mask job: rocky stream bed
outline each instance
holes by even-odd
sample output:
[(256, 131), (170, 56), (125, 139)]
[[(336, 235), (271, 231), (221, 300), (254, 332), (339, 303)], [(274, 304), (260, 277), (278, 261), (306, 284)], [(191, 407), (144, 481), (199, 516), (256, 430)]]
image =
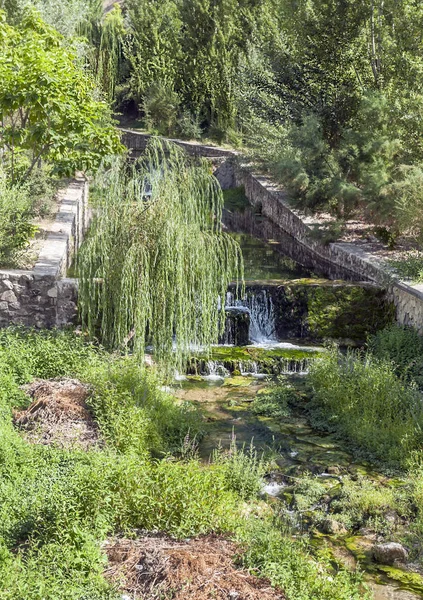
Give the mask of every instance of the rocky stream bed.
[[(259, 453), (263, 453), (270, 465), (262, 489), (263, 499), (279, 511), (292, 528), (292, 535), (306, 537), (312, 552), (325, 552), (330, 556), (335, 570), (342, 564), (350, 569), (360, 569), (376, 600), (410, 600), (423, 597), (423, 572), (421, 563), (406, 540), (410, 524), (407, 516), (391, 506), (393, 496), (407, 498), (407, 481), (396, 475), (389, 476), (365, 461), (357, 461), (340, 441), (311, 427), (301, 404), (289, 409), (287, 413), (277, 418), (255, 415), (254, 400), (270, 391), (274, 383), (249, 377), (236, 376), (211, 380), (191, 377), (181, 383), (175, 391), (176, 397), (197, 403), (203, 412), (205, 434), (198, 449), (203, 460), (207, 460), (217, 446), (229, 447), (235, 438), (238, 446), (253, 444)], [(305, 377), (291, 376), (288, 382), (295, 388), (299, 398), (303, 395)]]

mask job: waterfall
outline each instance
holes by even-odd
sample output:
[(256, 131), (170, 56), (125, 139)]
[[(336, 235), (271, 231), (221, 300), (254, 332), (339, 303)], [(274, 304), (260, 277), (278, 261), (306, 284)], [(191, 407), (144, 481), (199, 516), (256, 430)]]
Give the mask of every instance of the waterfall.
[(232, 292), (227, 292), (226, 303), (227, 308), (236, 307), (248, 310), (250, 317), (249, 337), (252, 342), (256, 344), (260, 344), (272, 342), (277, 342), (275, 314), (273, 301), (266, 289), (248, 292), (246, 296), (240, 300), (236, 300)]
[(208, 360), (206, 364), (205, 373), (204, 378), (211, 381), (218, 380), (231, 376), (229, 372), (224, 366), (222, 362), (218, 361)]

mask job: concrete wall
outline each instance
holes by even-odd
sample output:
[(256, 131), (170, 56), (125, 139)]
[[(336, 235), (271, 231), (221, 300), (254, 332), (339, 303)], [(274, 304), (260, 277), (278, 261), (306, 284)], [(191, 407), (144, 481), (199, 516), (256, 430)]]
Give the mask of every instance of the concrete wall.
[(83, 179), (74, 179), (67, 188), (59, 193), (60, 206), (52, 229), (44, 243), (37, 262), (32, 270), (0, 270), (0, 327), (14, 324), (44, 328), (69, 324), (75, 319), (77, 311), (77, 280), (66, 279), (66, 273), (74, 258), (76, 251), (80, 247), (89, 224), (88, 195), (88, 182)]

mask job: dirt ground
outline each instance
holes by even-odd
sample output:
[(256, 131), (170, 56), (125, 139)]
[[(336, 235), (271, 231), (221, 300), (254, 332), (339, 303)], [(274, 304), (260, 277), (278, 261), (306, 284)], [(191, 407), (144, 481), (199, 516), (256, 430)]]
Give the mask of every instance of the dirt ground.
[(84, 449), (101, 444), (101, 440), (97, 426), (86, 404), (90, 391), (89, 387), (77, 380), (71, 379), (59, 379), (55, 380), (37, 380), (23, 387), (24, 391), (34, 400), (27, 409), (15, 412), (14, 417), (15, 426), (24, 432), (25, 437), (31, 442), (68, 448), (76, 446)]
[(132, 540), (123, 538), (110, 540), (103, 545), (109, 559), (109, 565), (105, 572), (105, 576), (117, 585), (125, 600), (250, 600), (284, 600), (285, 596), (271, 587), (268, 581), (251, 575), (247, 571), (237, 568), (234, 563), (234, 557), (240, 552), (236, 545), (220, 536), (209, 535), (204, 537), (183, 541), (177, 541), (168, 537), (154, 536), (147, 536)]

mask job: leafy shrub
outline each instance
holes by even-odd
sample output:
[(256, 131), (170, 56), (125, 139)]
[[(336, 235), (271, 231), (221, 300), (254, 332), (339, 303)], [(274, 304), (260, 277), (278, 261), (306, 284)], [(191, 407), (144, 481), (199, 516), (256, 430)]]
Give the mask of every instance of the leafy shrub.
[(376, 358), (369, 354), (364, 357), (350, 351), (345, 357), (334, 350), (311, 364), (309, 377), (313, 395), (310, 408), (319, 426), (336, 432), (351, 443), (358, 452), (369, 454), (384, 464), (405, 467), (411, 451), (421, 447), (423, 440), (423, 407), (420, 393), (415, 389), (406, 386), (395, 374), (390, 364)]
[(324, 484), (316, 477), (306, 473), (295, 485), (294, 492), (295, 503), (298, 510), (306, 510), (311, 508), (321, 497), (326, 491)]
[(299, 539), (293, 539), (281, 523), (274, 524), (268, 519), (249, 519), (237, 533), (238, 540), (244, 544), (245, 552), (240, 559), (244, 567), (252, 569), (261, 576), (269, 578), (272, 584), (281, 588), (289, 600), (315, 600), (319, 598), (326, 600), (370, 600), (371, 594), (361, 585), (362, 581), (359, 573), (351, 573), (343, 569), (334, 572), (331, 567), (329, 559), (322, 556), (317, 560), (311, 556), (306, 544)]
[(197, 140), (201, 138), (202, 134), (202, 130), (198, 119), (194, 116), (188, 111), (184, 111), (179, 115), (177, 125), (177, 129), (176, 134), (185, 139), (193, 139)]
[(54, 198), (58, 188), (58, 180), (52, 177), (49, 167), (43, 166), (33, 170), (27, 181), (27, 185), (28, 193), (31, 199), (34, 214), (38, 216), (44, 217), (50, 214), (53, 208)]
[(336, 513), (336, 519), (339, 520), (349, 527), (357, 528), (364, 525), (370, 526), (382, 533), (388, 529), (389, 524), (384, 517), (387, 510), (397, 510), (403, 516), (411, 510), (408, 503), (403, 498), (400, 490), (385, 486), (377, 485), (372, 481), (363, 477), (355, 481), (348, 477), (344, 477), (339, 495), (331, 502), (331, 512)]
[(369, 350), (378, 358), (391, 362), (397, 376), (408, 381), (414, 381), (421, 389), (423, 386), (423, 338), (414, 328), (402, 326), (395, 324), (390, 327), (382, 330), (369, 338), (368, 343)]
[(285, 382), (281, 382), (272, 389), (267, 390), (263, 393), (258, 393), (252, 402), (251, 409), (254, 414), (277, 418), (285, 418), (290, 415), (289, 404), (295, 397), (295, 393), (291, 386)]
[(423, 281), (423, 254), (419, 251), (410, 251), (403, 258), (397, 259), (392, 259), (387, 262), (393, 267), (400, 278), (412, 280), (413, 282), (420, 283)]
[(252, 441), (250, 446), (246, 449), (244, 445), (240, 450), (237, 446), (235, 437), (233, 437), (230, 447), (226, 452), (221, 447), (214, 451), (212, 459), (215, 464), (220, 465), (223, 469), (225, 480), (228, 487), (239, 495), (242, 499), (247, 500), (255, 497), (259, 492), (263, 484), (263, 477), (266, 472), (266, 464), (262, 457), (260, 457), (254, 447)]
[(146, 124), (148, 129), (164, 135), (171, 135), (175, 128), (177, 121), (178, 108), (179, 104), (179, 99), (177, 93), (163, 83), (154, 83), (148, 89), (145, 95), (143, 108), (144, 108)]
[(25, 187), (12, 186), (7, 183), (5, 176), (0, 173), (0, 264), (12, 260), (18, 251), (23, 249), (34, 235), (37, 228), (30, 222), (33, 215), (33, 206), (28, 191)]
[(84, 378), (93, 386), (94, 390), (89, 402), (103, 434), (111, 445), (120, 453), (134, 453), (143, 457), (147, 451), (155, 456), (162, 456), (168, 452), (175, 453), (179, 451), (187, 434), (191, 437), (201, 436), (201, 422), (199, 412), (189, 403), (177, 404), (171, 395), (159, 389), (160, 381), (156, 373), (146, 370), (142, 371), (132, 356), (108, 361), (104, 361), (102, 365), (93, 364), (95, 366), (84, 374)]

